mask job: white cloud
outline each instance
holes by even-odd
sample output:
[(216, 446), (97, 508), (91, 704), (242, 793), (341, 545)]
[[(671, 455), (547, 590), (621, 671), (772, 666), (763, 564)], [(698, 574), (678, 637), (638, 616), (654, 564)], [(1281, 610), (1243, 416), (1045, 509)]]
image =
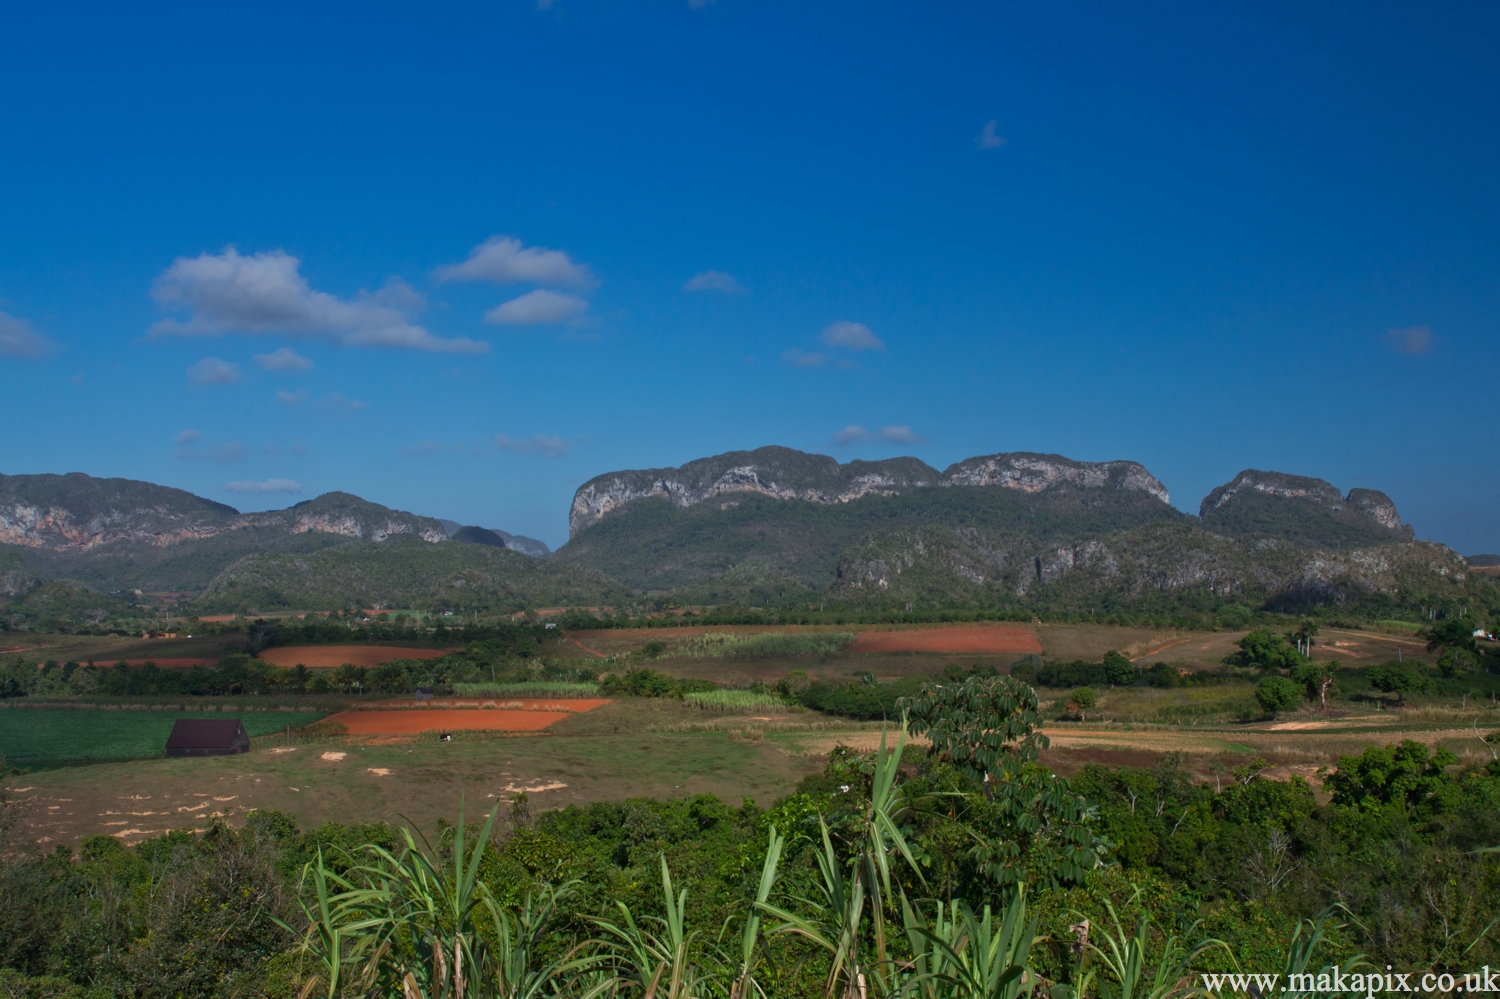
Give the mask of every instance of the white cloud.
[(202, 438), (201, 432), (191, 429), (185, 429), (174, 438), (174, 443), (181, 445), (186, 445), (195, 443)]
[(488, 311), (483, 318), (486, 323), (505, 325), (547, 325), (561, 323), (578, 316), (587, 310), (589, 303), (577, 297), (544, 289), (537, 289), (504, 303)]
[(1430, 328), (1425, 326), (1390, 329), (1382, 338), (1391, 348), (1399, 353), (1410, 355), (1418, 355), (1432, 353), (1434, 337)]
[(154, 283), (152, 295), (162, 306), (188, 311), (187, 321), (168, 319), (154, 324), (148, 332), (152, 336), (172, 335), (279, 334), (323, 340), (348, 347), (384, 347), (455, 353), (485, 353), (489, 344), (462, 338), (444, 339), (409, 321), (407, 313), (421, 307), (422, 297), (399, 279), (392, 278), (378, 293), (363, 293), (351, 301), (313, 290), (299, 272), (300, 260), (280, 250), (242, 256), (231, 246), (219, 254), (178, 258)]
[(873, 350), (885, 351), (885, 344), (864, 324), (840, 320), (831, 324), (823, 330), (820, 337), (822, 342), (830, 346), (846, 348), (855, 351)]
[(255, 354), (255, 359), (263, 370), (282, 372), (293, 372), (311, 370), (314, 366), (310, 360), (296, 353), (289, 348), (283, 347), (269, 354)]
[(234, 441), (200, 445), (202, 436), (198, 431), (188, 430), (181, 433), (175, 438), (178, 448), (175, 456), (178, 460), (187, 461), (208, 460), (221, 463), (243, 460), (246, 456), (246, 450), (242, 442)]
[(809, 353), (796, 348), (790, 348), (781, 355), (781, 363), (802, 367), (810, 367), (821, 366), (826, 363), (826, 358), (820, 353)]
[(239, 365), (214, 357), (207, 357), (186, 369), (192, 386), (203, 386), (238, 383), (241, 377)]
[(833, 443), (840, 445), (845, 445), (870, 439), (870, 434), (864, 427), (857, 425), (849, 425), (833, 435)]
[(44, 356), (50, 351), (52, 344), (44, 337), (34, 331), (26, 321), (0, 311), (0, 356), (21, 359), (35, 359)]
[(718, 291), (730, 294), (739, 294), (747, 291), (733, 276), (724, 272), (714, 271), (705, 271), (696, 275), (684, 285), (684, 292), (692, 292), (710, 290)]
[(275, 402), (280, 405), (290, 407), (294, 407), (307, 399), (309, 395), (308, 390), (288, 391), (279, 389), (275, 395)]
[(850, 425), (833, 434), (833, 443), (840, 445), (868, 442), (878, 440), (895, 443), (924, 443), (925, 439), (915, 434), (908, 425), (894, 426), (887, 426), (873, 433), (858, 425)]
[(920, 437), (914, 433), (908, 425), (888, 426), (879, 431), (878, 437), (884, 441), (899, 443), (920, 443), (925, 442), (925, 438)]
[(495, 437), (495, 445), (498, 449), (519, 453), (561, 458), (567, 456), (569, 445), (565, 440), (553, 435), (537, 434), (530, 438), (514, 439), (502, 434)]
[(981, 149), (991, 149), (998, 148), (1004, 145), (1006, 141), (1003, 137), (998, 136), (996, 132), (997, 120), (990, 120), (984, 125), (980, 135), (975, 140), (976, 146)]
[(597, 281), (588, 266), (574, 263), (566, 252), (537, 247), (524, 247), (520, 239), (497, 234), (470, 250), (469, 258), (460, 264), (443, 266), (436, 269), (433, 275), (440, 281), (484, 280), (502, 284), (529, 283), (545, 286), (584, 289), (595, 286)]
[(317, 406), (325, 411), (345, 413), (364, 410), (370, 406), (368, 402), (347, 399), (338, 393), (331, 393), (318, 401)]
[(249, 494), (275, 494), (280, 493), (297, 494), (303, 491), (299, 483), (293, 480), (275, 478), (262, 481), (250, 480), (227, 482), (223, 490), (230, 493)]

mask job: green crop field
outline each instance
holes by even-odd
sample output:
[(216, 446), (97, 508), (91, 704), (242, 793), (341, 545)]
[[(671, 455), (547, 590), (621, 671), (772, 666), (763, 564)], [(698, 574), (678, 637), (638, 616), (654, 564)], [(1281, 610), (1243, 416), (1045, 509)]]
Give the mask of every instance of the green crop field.
[(162, 756), (175, 719), (239, 717), (252, 737), (307, 725), (325, 716), (307, 712), (250, 712), (240, 715), (228, 712), (180, 712), (129, 710), (64, 709), (0, 709), (0, 751), (9, 765), (25, 766), (68, 761), (134, 759)]

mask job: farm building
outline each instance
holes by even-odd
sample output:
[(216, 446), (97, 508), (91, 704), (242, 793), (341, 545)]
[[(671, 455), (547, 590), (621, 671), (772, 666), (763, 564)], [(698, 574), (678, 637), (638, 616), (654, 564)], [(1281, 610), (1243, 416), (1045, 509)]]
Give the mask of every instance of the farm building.
[(166, 750), (168, 756), (205, 756), (238, 754), (248, 752), (250, 745), (249, 737), (240, 719), (177, 719), (167, 741)]

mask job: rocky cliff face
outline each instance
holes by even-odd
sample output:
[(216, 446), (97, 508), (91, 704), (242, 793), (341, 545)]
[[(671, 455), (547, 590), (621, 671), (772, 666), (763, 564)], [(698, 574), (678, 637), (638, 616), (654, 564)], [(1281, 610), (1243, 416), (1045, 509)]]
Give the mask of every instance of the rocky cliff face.
[(1403, 525), (1393, 502), (1386, 494), (1377, 490), (1354, 488), (1345, 497), (1335, 486), (1324, 480), (1282, 473), (1244, 470), (1230, 482), (1211, 491), (1200, 504), (1200, 516), (1205, 518), (1247, 491), (1280, 498), (1301, 498), (1323, 505), (1333, 512), (1347, 510), (1361, 514), (1390, 529), (1399, 530)]
[(845, 503), (870, 495), (888, 495), (924, 488), (950, 486), (993, 486), (1031, 492), (1062, 487), (1140, 491), (1165, 503), (1170, 502), (1166, 488), (1136, 462), (1118, 461), (1098, 463), (1078, 462), (1061, 456), (1029, 453), (998, 454), (973, 458), (954, 464), (944, 474), (912, 457), (840, 464), (833, 458), (780, 447), (766, 447), (751, 451), (732, 452), (670, 468), (607, 473), (585, 483), (575, 494), (569, 517), (571, 537), (629, 503), (646, 498), (662, 498), (681, 508), (712, 501), (728, 505), (735, 493), (755, 493), (779, 499), (797, 499), (818, 503)]
[(1224, 485), (1215, 488), (1200, 504), (1200, 517), (1205, 528), (1235, 537), (1257, 534), (1279, 536), (1307, 546), (1338, 549), (1412, 539), (1413, 529), (1403, 524), (1395, 506), (1385, 493), (1368, 489), (1352, 489), (1346, 496), (1326, 480), (1248, 469)]
[(1079, 462), (1057, 455), (1022, 452), (998, 454), (967, 459), (951, 466), (944, 472), (942, 485), (999, 486), (1033, 492), (1060, 486), (1072, 486), (1080, 488), (1110, 488), (1143, 492), (1169, 504), (1169, 494), (1164, 486), (1141, 465), (1133, 461)]

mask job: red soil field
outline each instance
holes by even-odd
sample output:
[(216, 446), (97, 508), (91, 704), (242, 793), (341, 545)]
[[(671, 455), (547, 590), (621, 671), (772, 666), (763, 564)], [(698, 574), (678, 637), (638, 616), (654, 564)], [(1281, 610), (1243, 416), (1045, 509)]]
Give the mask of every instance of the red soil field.
[(1043, 649), (1034, 632), (1029, 628), (1017, 626), (975, 624), (949, 627), (860, 632), (851, 648), (851, 652), (1000, 653), (1041, 653)]
[[(585, 711), (609, 702), (605, 700), (544, 701), (507, 701), (506, 704), (537, 705), (510, 709), (462, 709), (440, 708), (366, 710), (348, 710), (322, 720), (343, 725), (350, 735), (404, 735), (432, 731), (486, 730), (503, 731), (538, 731), (566, 718), (575, 711)], [(545, 710), (545, 708), (562, 708), (566, 704), (565, 710)]]
[(278, 647), (261, 652), (259, 658), (281, 667), (292, 667), (299, 664), (312, 668), (337, 667), (347, 663), (362, 667), (370, 667), (398, 659), (429, 659), (446, 655), (446, 650), (375, 646), (339, 645)]

